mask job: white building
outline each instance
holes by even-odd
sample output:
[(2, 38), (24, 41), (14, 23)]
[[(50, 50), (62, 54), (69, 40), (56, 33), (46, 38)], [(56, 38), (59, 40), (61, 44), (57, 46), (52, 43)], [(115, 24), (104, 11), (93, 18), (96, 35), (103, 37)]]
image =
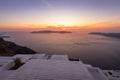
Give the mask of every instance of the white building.
[[(44, 54), (36, 54), (34, 55), (16, 55), (10, 58), (9, 56), (8, 60), (6, 60), (5, 57), (0, 57), (1, 62), (0, 63), (1, 64), (0, 71), (0, 80), (120, 80), (119, 74), (114, 72), (114, 74), (113, 75), (111, 70), (111, 76), (107, 70), (104, 71), (97, 67), (93, 67), (92, 65), (84, 64), (83, 65), (82, 61), (69, 61), (67, 55), (54, 55), (52, 56)], [(20, 67), (16, 70), (8, 70), (15, 65), (14, 60), (16, 58), (20, 58), (22, 62), (26, 63)], [(5, 59), (6, 61), (4, 61)], [(116, 76), (113, 76), (114, 75)]]

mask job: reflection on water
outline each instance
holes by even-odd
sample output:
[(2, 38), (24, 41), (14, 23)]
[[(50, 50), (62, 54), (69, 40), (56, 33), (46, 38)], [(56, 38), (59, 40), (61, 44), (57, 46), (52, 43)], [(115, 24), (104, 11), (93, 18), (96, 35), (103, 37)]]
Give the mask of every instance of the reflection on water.
[(87, 34), (89, 32), (74, 32), (71, 34), (32, 34), (28, 32), (10, 32), (12, 33), (8, 33), (11, 37), (10, 39), (6, 39), (17, 43), (18, 44), (26, 46), (32, 48), (32, 49), (38, 51), (36, 52), (51, 54), (68, 54), (70, 58), (71, 57), (80, 57), (81, 60), (85, 63), (91, 64), (95, 66), (98, 66), (104, 69), (120, 69), (120, 48), (120, 40), (106, 37), (93, 35)]

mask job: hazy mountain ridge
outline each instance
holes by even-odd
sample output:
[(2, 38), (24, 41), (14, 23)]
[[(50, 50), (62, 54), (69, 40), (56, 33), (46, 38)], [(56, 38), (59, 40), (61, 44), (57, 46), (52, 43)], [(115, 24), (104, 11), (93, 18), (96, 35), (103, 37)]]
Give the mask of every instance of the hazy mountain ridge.
[(120, 40), (120, 33), (109, 33), (97, 32), (92, 32), (88, 34), (99, 35), (108, 37), (119, 38)]
[(42, 30), (40, 31), (33, 31), (30, 33), (73, 33), (70, 31), (66, 31), (64, 30), (60, 31), (48, 30)]

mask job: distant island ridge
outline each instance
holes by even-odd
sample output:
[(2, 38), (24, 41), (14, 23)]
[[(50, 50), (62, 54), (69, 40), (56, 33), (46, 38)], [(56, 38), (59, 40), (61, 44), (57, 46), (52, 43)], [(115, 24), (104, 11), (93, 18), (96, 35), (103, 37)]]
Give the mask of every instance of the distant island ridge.
[(60, 34), (65, 33), (73, 33), (71, 31), (67, 31), (63, 30), (61, 31), (49, 30), (43, 30), (39, 31), (33, 31), (30, 33), (62, 33)]
[(6, 35), (0, 33), (0, 38), (10, 38), (10, 36)]
[(109, 33), (97, 32), (90, 32), (92, 33), (88, 33), (94, 35), (99, 35), (103, 36), (116, 38), (120, 39), (120, 33)]
[(0, 38), (10, 38), (10, 36), (2, 35), (0, 35)]

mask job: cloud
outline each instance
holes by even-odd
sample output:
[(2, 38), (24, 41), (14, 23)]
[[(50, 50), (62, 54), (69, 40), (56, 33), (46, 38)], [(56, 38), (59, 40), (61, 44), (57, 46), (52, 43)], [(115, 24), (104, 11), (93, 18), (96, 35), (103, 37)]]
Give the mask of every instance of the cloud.
[(52, 8), (52, 4), (50, 2), (46, 0), (42, 0), (42, 2), (50, 8)]

